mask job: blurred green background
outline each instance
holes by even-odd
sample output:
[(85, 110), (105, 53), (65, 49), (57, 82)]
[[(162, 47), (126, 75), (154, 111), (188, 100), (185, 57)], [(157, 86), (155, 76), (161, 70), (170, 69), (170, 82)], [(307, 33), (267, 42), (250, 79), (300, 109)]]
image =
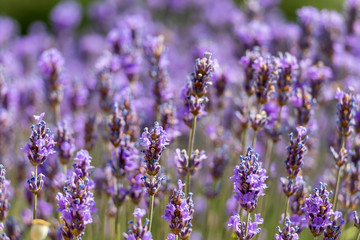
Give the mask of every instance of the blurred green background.
[[(24, 33), (29, 25), (36, 20), (42, 20), (48, 23), (48, 18), (50, 9), (60, 1), (50, 0), (0, 0), (0, 14), (10, 16), (16, 19), (20, 23), (22, 32)], [(282, 0), (281, 6), (285, 13), (287, 17), (291, 20), (295, 20), (295, 10), (300, 7), (306, 5), (311, 5), (319, 8), (323, 8), (334, 9), (340, 11), (342, 10), (344, 0)], [(85, 6), (93, 0), (77, 0)], [(245, 0), (235, 0), (240, 3)]]

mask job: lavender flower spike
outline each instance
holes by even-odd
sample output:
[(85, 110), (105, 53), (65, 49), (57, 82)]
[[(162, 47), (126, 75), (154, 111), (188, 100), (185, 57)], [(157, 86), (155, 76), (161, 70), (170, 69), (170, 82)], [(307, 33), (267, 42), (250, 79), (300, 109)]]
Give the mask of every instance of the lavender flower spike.
[(306, 128), (301, 126), (296, 128), (298, 133), (297, 138), (293, 139), (293, 133), (290, 133), (289, 136), (290, 140), (290, 144), (287, 148), (288, 155), (286, 160), (285, 161), (286, 168), (289, 178), (293, 179), (297, 178), (296, 177), (299, 173), (304, 163), (303, 160), (303, 156), (307, 149), (305, 145), (306, 142), (308, 138), (306, 135)]
[(345, 92), (338, 89), (335, 95), (335, 97), (338, 101), (337, 107), (338, 121), (338, 132), (340, 136), (340, 137), (345, 138), (351, 135), (352, 132), (351, 127), (354, 111), (355, 103), (355, 99), (352, 92), (351, 91)]
[(73, 135), (72, 129), (68, 126), (66, 122), (62, 122), (57, 124), (57, 133), (56, 137), (57, 147), (59, 153), (59, 157), (60, 161), (63, 165), (67, 165), (68, 164), (76, 149), (75, 145), (75, 141), (72, 135)]
[[(229, 228), (233, 228), (234, 231), (239, 240), (248, 240), (253, 238), (256, 234), (260, 233), (261, 229), (257, 227), (265, 221), (261, 218), (260, 217), (260, 212), (259, 214), (255, 214), (255, 218), (253, 222), (252, 223), (250, 218), (248, 226), (247, 224), (245, 222), (241, 222), (240, 217), (240, 215), (236, 213), (230, 217), (227, 227)], [(247, 225), (249, 229), (245, 229)]]
[(123, 233), (124, 238), (127, 240), (134, 240), (138, 239), (147, 240), (153, 240), (152, 235), (150, 231), (148, 229), (149, 221), (150, 220), (146, 219), (144, 224), (142, 224), (142, 217), (145, 216), (146, 212), (144, 209), (136, 208), (133, 214), (136, 219), (136, 222), (132, 221), (129, 221), (128, 233)]
[(236, 166), (233, 172), (234, 175), (230, 179), (234, 182), (233, 184), (235, 195), (235, 197), (239, 202), (242, 208), (246, 210), (248, 213), (252, 212), (256, 208), (258, 200), (260, 196), (264, 195), (263, 191), (267, 186), (264, 181), (269, 177), (266, 174), (266, 170), (262, 167), (262, 163), (258, 161), (259, 154), (255, 153), (249, 146), (246, 156), (240, 156), (240, 164)]
[(37, 166), (43, 164), (49, 155), (56, 153), (54, 149), (55, 144), (53, 136), (49, 128), (46, 128), (46, 122), (41, 119), (45, 116), (45, 112), (38, 116), (35, 115), (34, 117), (38, 124), (31, 126), (32, 132), (29, 139), (31, 143), (26, 143), (26, 146), (22, 150), (27, 156), (30, 162), (33, 166)]
[(343, 218), (342, 217), (342, 213), (338, 211), (334, 212), (334, 217), (332, 223), (328, 226), (327, 227), (324, 233), (324, 240), (338, 240), (341, 233), (340, 229), (345, 222)]
[(326, 183), (320, 183), (320, 189), (316, 188), (314, 190), (314, 194), (309, 196), (306, 200), (304, 209), (306, 212), (306, 219), (308, 223), (308, 226), (314, 237), (320, 236), (325, 230), (328, 226), (332, 224), (330, 218), (333, 213), (332, 206), (330, 202), (329, 197), (330, 193), (326, 190)]
[(89, 171), (92, 167), (90, 166), (91, 158), (86, 150), (80, 150), (77, 154), (75, 159), (76, 163), (73, 165), (74, 171), (67, 181), (63, 190), (65, 192), (57, 194), (56, 199), (58, 202), (58, 207), (57, 211), (61, 212), (61, 217), (63, 225), (61, 231), (62, 235), (65, 240), (75, 239), (81, 239), (85, 232), (86, 225), (93, 222), (92, 214), (95, 210), (95, 203), (93, 194), (90, 190), (95, 186), (89, 177)]
[(275, 234), (275, 240), (299, 240), (299, 237), (297, 233), (297, 227), (295, 228), (293, 227), (289, 218), (286, 218), (285, 220), (285, 224), (283, 228), (281, 230), (280, 227), (277, 227), (279, 233), (277, 234)]
[(207, 159), (207, 155), (206, 157), (205, 152), (203, 149), (201, 152), (198, 150), (193, 151), (190, 158), (189, 157), (185, 149), (184, 149), (180, 151), (180, 149), (176, 149), (175, 157), (176, 165), (177, 169), (181, 176), (185, 177), (189, 173), (192, 177), (201, 167), (202, 162)]
[(194, 211), (194, 207), (192, 199), (192, 195), (190, 192), (187, 198), (185, 194), (182, 190), (185, 184), (182, 183), (181, 180), (178, 180), (178, 188), (173, 191), (170, 202), (166, 207), (163, 217), (165, 220), (169, 222), (169, 226), (172, 232), (176, 235), (181, 239), (188, 239), (192, 231), (192, 227), (191, 223), (193, 216)]

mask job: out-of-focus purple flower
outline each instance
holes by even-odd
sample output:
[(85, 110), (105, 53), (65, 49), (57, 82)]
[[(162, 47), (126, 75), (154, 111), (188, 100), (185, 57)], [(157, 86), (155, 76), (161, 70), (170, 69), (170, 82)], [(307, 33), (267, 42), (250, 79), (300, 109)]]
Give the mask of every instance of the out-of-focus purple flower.
[(352, 122), (354, 112), (355, 102), (355, 98), (352, 92), (350, 91), (346, 92), (339, 89), (338, 89), (335, 94), (335, 99), (339, 100), (338, 101), (337, 106), (338, 122), (337, 120), (338, 128), (338, 133), (340, 137), (345, 138), (351, 135), (352, 131), (351, 127), (353, 123)]
[(180, 237), (180, 239), (188, 239), (192, 231), (192, 227), (191, 223), (193, 216), (194, 211), (194, 207), (192, 199), (192, 195), (190, 192), (187, 198), (185, 194), (182, 190), (184, 185), (179, 179), (178, 182), (178, 189), (174, 189), (170, 202), (166, 207), (163, 217), (165, 220), (169, 222), (169, 226), (172, 232)]
[(229, 149), (227, 145), (224, 145), (220, 147), (215, 149), (215, 154), (211, 163), (210, 164), (210, 172), (212, 177), (216, 180), (221, 178), (229, 162), (230, 158), (229, 153)]
[(181, 135), (180, 131), (178, 129), (178, 125), (179, 121), (177, 117), (177, 112), (176, 107), (172, 101), (169, 101), (164, 103), (159, 106), (159, 110), (161, 117), (161, 123), (162, 127), (167, 131), (169, 141), (172, 142), (179, 136)]
[(122, 178), (123, 177), (130, 172), (138, 168), (138, 160), (140, 157), (138, 151), (135, 146), (130, 140), (130, 137), (127, 135), (123, 135), (121, 143), (117, 150), (115, 151), (114, 152), (112, 159), (109, 163), (111, 167), (113, 176), (114, 176), (118, 179)]
[(80, 150), (74, 159), (77, 162), (73, 165), (74, 169), (73, 173), (69, 177), (64, 188), (64, 193), (58, 193), (55, 200), (58, 201), (58, 207), (57, 211), (61, 212), (61, 218), (63, 221), (63, 225), (61, 230), (63, 238), (68, 239), (80, 238), (84, 235), (86, 226), (88, 224), (93, 222), (92, 214), (95, 210), (95, 203), (92, 191), (90, 191), (93, 187), (93, 183), (89, 178), (89, 170), (94, 167), (90, 166), (91, 158), (86, 150)]
[(34, 115), (35, 120), (37, 121), (37, 124), (31, 126), (32, 131), (29, 139), (31, 143), (26, 143), (26, 146), (22, 150), (27, 156), (30, 162), (33, 166), (37, 166), (43, 164), (49, 155), (55, 154), (54, 148), (56, 143), (54, 141), (52, 133), (49, 128), (46, 128), (46, 122), (42, 120), (45, 114), (46, 113), (42, 113), (42, 114), (38, 116)]
[(249, 115), (249, 121), (250, 119), (251, 126), (254, 131), (257, 131), (263, 129), (264, 127), (268, 122), (269, 118), (266, 111), (261, 110), (258, 112), (256, 112), (252, 110), (250, 110)]
[(307, 131), (305, 127), (300, 126), (296, 128), (298, 133), (296, 138), (294, 140), (293, 135), (293, 133), (290, 133), (289, 136), (290, 140), (290, 144), (287, 148), (287, 152), (288, 152), (287, 158), (285, 161), (286, 168), (288, 176), (292, 179), (295, 179), (296, 177), (299, 173), (304, 163), (303, 160), (304, 154), (307, 150), (305, 144), (308, 139), (306, 135), (306, 131)]
[(73, 155), (76, 149), (75, 142), (75, 141), (72, 135), (72, 130), (67, 124), (67, 123), (63, 121), (63, 122), (57, 124), (57, 134), (55, 138), (57, 147), (57, 150), (59, 154), (59, 158), (61, 162), (61, 163), (65, 165), (69, 163), (70, 159)]
[(299, 236), (298, 236), (296, 227), (292, 226), (291, 222), (289, 218), (286, 218), (285, 220), (285, 224), (281, 230), (280, 227), (277, 227), (277, 229), (279, 233), (275, 234), (275, 240), (299, 240)]
[(169, 233), (166, 239), (167, 240), (176, 240), (176, 236), (174, 234), (170, 233), (170, 235)]
[(323, 65), (324, 64), (320, 62), (318, 64), (310, 66), (305, 69), (304, 77), (309, 83), (311, 89), (311, 93), (314, 99), (317, 99), (320, 93), (321, 88), (324, 83), (325, 82), (333, 77), (332, 69), (328, 67)]
[(356, 211), (353, 211), (354, 225), (354, 226), (360, 230), (360, 222), (359, 217)]
[(149, 240), (153, 240), (152, 235), (150, 231), (148, 231), (149, 220), (147, 219), (146, 219), (144, 224), (142, 224), (142, 217), (145, 216), (146, 212), (144, 209), (136, 208), (133, 214), (136, 219), (136, 221), (129, 221), (129, 228), (128, 233), (123, 233), (124, 238), (127, 240), (134, 240), (138, 239)]
[(96, 129), (96, 116), (94, 115), (92, 116), (87, 116), (84, 126), (84, 133), (85, 149), (87, 149), (89, 151), (94, 147), (97, 139)]
[(64, 64), (64, 59), (61, 53), (55, 48), (51, 48), (43, 52), (39, 59), (38, 66), (44, 77), (44, 82), (47, 98), (51, 106), (55, 106), (61, 102), (63, 97), (63, 85), (61, 79), (61, 75)]
[(340, 230), (342, 226), (345, 222), (343, 218), (342, 217), (342, 213), (338, 211), (334, 211), (334, 216), (331, 224), (327, 226), (327, 227), (324, 233), (324, 240), (334, 240), (338, 239), (341, 232)]
[(304, 208), (306, 212), (306, 217), (308, 224), (308, 226), (314, 237), (320, 236), (325, 230), (328, 226), (332, 224), (331, 219), (330, 219), (333, 213), (332, 206), (329, 199), (329, 193), (326, 189), (326, 183), (320, 183), (320, 189), (316, 188), (314, 190), (314, 195), (310, 194), (309, 198), (306, 199), (305, 206)]
[(315, 100), (313, 99), (309, 88), (305, 86), (301, 86), (303, 87), (299, 87), (294, 90), (294, 94), (290, 98), (291, 103), (293, 104), (296, 109), (297, 115), (297, 124), (302, 126), (306, 126), (309, 123), (312, 107), (315, 102)]
[(213, 60), (211, 58), (212, 54), (208, 52), (206, 52), (205, 54), (204, 52), (204, 57), (200, 59), (200, 58), (196, 59), (195, 64), (194, 72), (191, 75), (191, 93), (199, 98), (203, 97), (207, 92), (207, 87), (212, 83), (209, 81), (212, 74), (215, 69)]
[(177, 169), (181, 176), (185, 176), (189, 173), (192, 177), (201, 167), (202, 162), (207, 159), (207, 155), (206, 157), (205, 152), (203, 149), (201, 152), (198, 150), (193, 151), (190, 157), (188, 155), (185, 149), (181, 150), (176, 148), (175, 159)]
[(278, 79), (279, 76), (278, 71), (278, 67), (276, 62), (276, 58), (272, 56), (268, 56), (264, 57), (260, 56), (254, 60), (252, 67), (254, 70), (254, 77), (255, 93), (258, 103), (263, 104), (267, 103), (269, 99), (271, 93), (275, 91), (274, 85)]
[(129, 194), (128, 194), (134, 204), (137, 204), (143, 199), (145, 191), (144, 190), (144, 184), (141, 178), (142, 178), (143, 174), (142, 173), (138, 173), (136, 174), (129, 174), (128, 180), (130, 184), (129, 190)]
[(11, 188), (10, 190), (11, 184), (9, 179), (8, 181), (5, 177), (6, 171), (3, 165), (1, 163), (0, 166), (0, 211), (0, 222), (3, 222), (7, 216), (9, 208), (10, 208), (11, 192)]
[[(235, 212), (234, 215), (231, 216), (227, 225), (228, 228), (232, 228), (238, 238), (238, 239), (243, 240), (252, 239), (256, 234), (260, 233), (261, 229), (257, 225), (263, 224), (264, 220), (260, 217), (260, 213), (256, 214), (255, 215), (254, 221), (252, 223), (251, 218), (250, 218), (247, 231), (246, 231), (246, 222), (241, 222), (240, 217), (240, 215)], [(247, 236), (246, 233), (246, 232), (247, 232)]]
[(116, 102), (113, 106), (112, 111), (113, 109), (112, 113), (110, 117), (110, 121), (108, 122), (109, 134), (110, 141), (115, 148), (116, 148), (120, 145), (124, 132), (125, 121), (124, 118), (124, 112), (122, 111), (117, 103)]
[(78, 26), (82, 19), (82, 9), (81, 4), (75, 1), (62, 1), (53, 8), (51, 12), (50, 17), (51, 21), (56, 29), (61, 31), (64, 30), (70, 30), (77, 27)]
[(252, 212), (256, 208), (258, 200), (260, 196), (264, 195), (263, 191), (267, 186), (264, 181), (269, 177), (266, 174), (266, 170), (262, 168), (262, 163), (258, 161), (259, 154), (255, 153), (249, 146), (246, 156), (240, 156), (240, 165), (237, 165), (233, 172), (234, 175), (230, 178), (234, 183), (233, 184), (235, 195), (235, 197), (239, 202), (242, 208), (248, 212)]
[(255, 93), (254, 74), (254, 70), (253, 65), (255, 60), (261, 55), (260, 53), (260, 49), (255, 47), (253, 51), (247, 50), (245, 54), (245, 56), (241, 57), (240, 61), (239, 62), (243, 67), (245, 72), (245, 76), (244, 87), (247, 94), (249, 96), (253, 95)]
[(268, 46), (272, 38), (272, 34), (270, 26), (266, 23), (258, 20), (254, 20), (244, 24), (240, 24), (234, 30), (236, 35), (239, 39), (244, 45), (244, 49), (250, 49), (256, 46)]
[(164, 35), (160, 35), (155, 37), (148, 37), (144, 44), (144, 48), (145, 54), (150, 65), (150, 69), (149, 73), (150, 77), (154, 80), (154, 90), (153, 90), (155, 97), (155, 111), (159, 111), (160, 105), (166, 101), (169, 97), (169, 92), (166, 88), (168, 77), (167, 67), (168, 63), (164, 42)]
[(16, 25), (13, 19), (10, 19), (12, 18), (2, 16), (1, 18), (0, 16), (0, 46), (2, 46), (6, 44), (9, 41), (16, 31)]
[(292, 83), (295, 82), (298, 74), (299, 66), (296, 57), (291, 55), (291, 54), (286, 52), (284, 55), (280, 53), (279, 60), (279, 76), (277, 80), (278, 97), (277, 97), (279, 105), (282, 106), (286, 105), (288, 101), (289, 95), (291, 91)]

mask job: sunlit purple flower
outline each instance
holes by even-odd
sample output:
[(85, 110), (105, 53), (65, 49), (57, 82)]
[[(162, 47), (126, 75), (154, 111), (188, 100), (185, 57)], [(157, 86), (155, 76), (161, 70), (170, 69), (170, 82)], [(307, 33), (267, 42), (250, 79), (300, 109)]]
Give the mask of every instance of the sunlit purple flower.
[(129, 221), (129, 224), (128, 233), (123, 233), (124, 238), (127, 240), (134, 240), (138, 239), (147, 240), (153, 240), (152, 235), (150, 231), (148, 231), (149, 220), (147, 219), (146, 219), (144, 224), (142, 224), (142, 217), (145, 216), (146, 212), (144, 209), (136, 208), (133, 214), (136, 219), (136, 221)]
[(241, 221), (240, 219), (240, 215), (237, 213), (233, 213), (235, 214), (231, 216), (227, 225), (228, 228), (232, 228), (234, 231), (239, 240), (245, 240), (252, 239), (256, 234), (260, 233), (261, 229), (257, 225), (263, 224), (264, 220), (260, 217), (260, 213), (256, 214), (253, 223), (250, 218), (250, 220), (248, 224), (247, 235), (246, 234), (246, 223)]
[(301, 126), (297, 128), (298, 135), (294, 140), (293, 135), (293, 133), (290, 133), (289, 136), (290, 140), (290, 144), (287, 148), (288, 155), (286, 160), (285, 161), (286, 168), (288, 176), (292, 179), (295, 179), (296, 177), (299, 173), (304, 163), (303, 160), (304, 154), (307, 150), (305, 144), (308, 138), (306, 135), (306, 128)]
[(260, 196), (264, 195), (263, 191), (267, 186), (264, 181), (269, 177), (266, 174), (266, 170), (262, 168), (262, 163), (258, 161), (259, 154), (255, 153), (249, 146), (246, 156), (240, 156), (240, 165), (237, 165), (233, 172), (234, 175), (230, 178), (233, 182), (235, 197), (239, 202), (242, 208), (248, 212), (252, 212), (256, 208), (258, 200)]
[(90, 191), (93, 187), (93, 181), (89, 179), (89, 170), (93, 168), (90, 164), (91, 158), (86, 150), (80, 150), (74, 159), (76, 162), (73, 166), (74, 170), (66, 182), (63, 193), (57, 193), (56, 200), (58, 203), (58, 207), (57, 211), (61, 212), (61, 218), (63, 221), (63, 225), (61, 230), (63, 238), (68, 239), (81, 238), (85, 232), (86, 225), (93, 222), (92, 214), (95, 210), (95, 203), (92, 191)]
[(275, 234), (275, 240), (299, 240), (299, 237), (297, 233), (297, 229), (291, 225), (291, 222), (289, 218), (286, 218), (285, 220), (285, 224), (281, 230), (280, 227), (277, 227), (279, 233)]
[(172, 232), (176, 235), (180, 236), (180, 239), (186, 239), (190, 236), (192, 229), (191, 222), (193, 217), (194, 209), (192, 198), (192, 193), (187, 198), (184, 192), (182, 190), (184, 185), (179, 179), (178, 184), (179, 185), (178, 189), (174, 189), (170, 202), (166, 207), (163, 217), (165, 220), (169, 222), (169, 226)]
[(306, 217), (308, 224), (308, 226), (314, 237), (320, 236), (326, 229), (326, 228), (332, 224), (331, 219), (330, 219), (333, 213), (332, 206), (330, 202), (329, 197), (330, 193), (326, 189), (326, 183), (320, 183), (320, 189), (316, 188), (314, 190), (314, 194), (310, 194), (309, 198), (306, 199), (305, 206), (304, 208), (306, 212)]
[(46, 122), (41, 119), (45, 116), (45, 112), (38, 116), (35, 115), (34, 117), (38, 124), (31, 126), (32, 131), (29, 139), (31, 143), (26, 143), (26, 146), (22, 150), (27, 156), (30, 162), (33, 166), (37, 166), (43, 164), (49, 155), (55, 154), (54, 148), (56, 143), (54, 141), (52, 133), (49, 128), (46, 128)]

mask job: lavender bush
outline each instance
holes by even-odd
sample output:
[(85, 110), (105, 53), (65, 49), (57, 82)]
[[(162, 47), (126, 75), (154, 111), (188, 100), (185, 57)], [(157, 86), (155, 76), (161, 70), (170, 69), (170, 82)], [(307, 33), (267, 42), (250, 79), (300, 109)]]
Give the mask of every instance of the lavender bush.
[(31, 24), (28, 29), (20, 29), (16, 19), (0, 15), (0, 239), (99, 239), (156, 240), (274, 239), (278, 240), (323, 239), (360, 240), (360, 223), (358, 215), (360, 199), (360, 67), (360, 0), (345, 0), (343, 12), (306, 6), (296, 10), (296, 22), (285, 19), (278, 0), (258, 0), (236, 1), (230, 0), (184, 1), (166, 0), (130, 1), (96, 0), (86, 5), (71, 0), (58, 3), (49, 14), (50, 26), (38, 21)]

